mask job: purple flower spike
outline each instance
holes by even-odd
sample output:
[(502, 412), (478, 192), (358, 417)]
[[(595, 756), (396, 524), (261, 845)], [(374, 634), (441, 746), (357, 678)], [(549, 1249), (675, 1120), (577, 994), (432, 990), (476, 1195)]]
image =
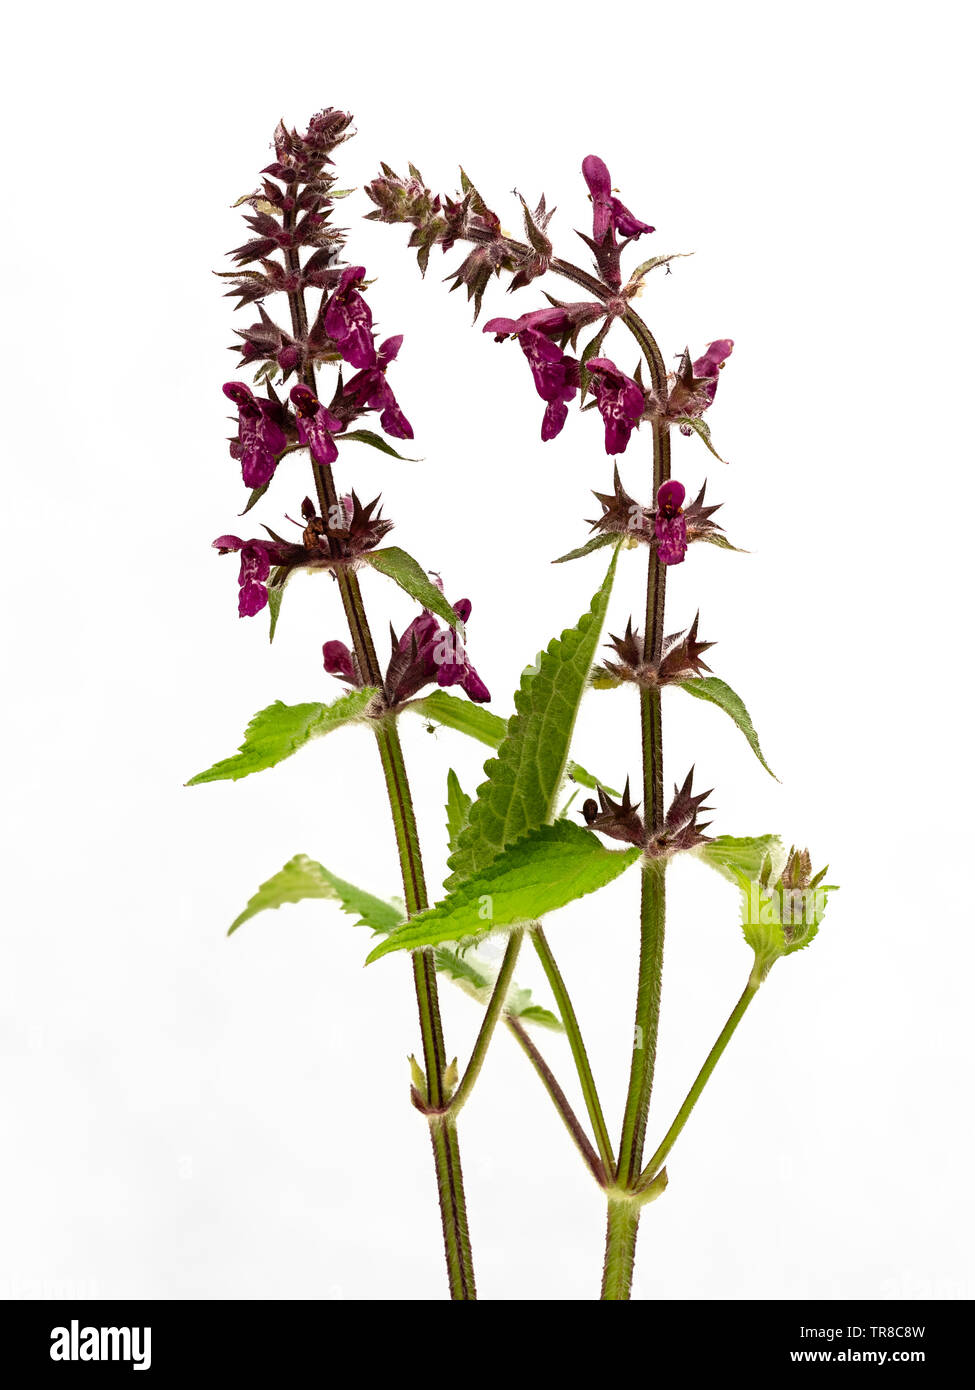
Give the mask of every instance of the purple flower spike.
[(364, 266), (350, 266), (345, 269), (324, 311), (324, 330), (339, 348), (344, 359), (356, 368), (367, 368), (375, 363), (376, 355), (372, 334), (372, 315), (369, 306), (358, 291), (365, 274)]
[(384, 341), (374, 358), (374, 362), (351, 379), (343, 391), (343, 400), (351, 403), (358, 411), (367, 408), (380, 412), (380, 423), (385, 432), (391, 436), (402, 439), (414, 438), (412, 427), (400, 408), (385, 375), (388, 365), (396, 358), (403, 340), (402, 335), (397, 335)]
[(611, 455), (623, 453), (627, 446), (633, 429), (643, 415), (646, 403), (644, 391), (636, 381), (622, 373), (610, 359), (594, 358), (586, 364), (591, 377), (597, 405), (604, 423), (606, 452)]
[(344, 428), (343, 422), (338, 419), (321, 403), (310, 389), (303, 385), (296, 385), (290, 393), (291, 399), (296, 408), (298, 437), (300, 442), (309, 447), (312, 456), (319, 464), (326, 465), (333, 463), (338, 457), (338, 450), (332, 435), (339, 432)]
[(245, 383), (232, 382), (223, 385), (223, 392), (238, 407), (238, 439), (231, 444), (231, 455), (241, 461), (243, 481), (249, 487), (260, 487), (268, 483), (273, 476), (279, 456), (285, 449), (287, 442), (283, 427), (283, 413), (280, 404), (274, 400), (257, 398)]
[(583, 162), (582, 170), (593, 202), (593, 240), (601, 244), (610, 233), (617, 233), (625, 238), (636, 238), (644, 234), (652, 233), (655, 229), (634, 216), (612, 192), (611, 178), (607, 166), (598, 156), (590, 155)]
[(682, 508), (685, 497), (685, 490), (682, 484), (675, 480), (669, 480), (660, 487), (657, 494), (657, 509), (654, 526), (657, 543), (657, 554), (661, 564), (670, 565), (680, 563), (684, 560), (687, 548), (687, 538), (686, 523)]

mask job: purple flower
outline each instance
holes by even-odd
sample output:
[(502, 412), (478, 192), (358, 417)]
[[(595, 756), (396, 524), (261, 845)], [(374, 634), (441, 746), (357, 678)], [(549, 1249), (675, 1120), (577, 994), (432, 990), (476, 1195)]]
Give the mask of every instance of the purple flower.
[(338, 450), (332, 435), (339, 432), (344, 428), (343, 422), (335, 417), (317, 398), (307, 386), (297, 384), (290, 393), (291, 401), (296, 407), (298, 439), (301, 443), (308, 446), (313, 457), (319, 464), (328, 465), (338, 459)]
[(703, 391), (708, 407), (713, 401), (715, 396), (719, 372), (733, 350), (733, 340), (723, 339), (710, 343), (702, 356), (694, 361), (692, 370), (694, 377), (708, 382)]
[(212, 545), (222, 554), (237, 550), (240, 554), (240, 568), (238, 582), (240, 587), (238, 608), (240, 617), (257, 615), (267, 604), (268, 598), (266, 582), (270, 574), (271, 562), (271, 548), (260, 541), (254, 540), (246, 542), (232, 535), (225, 535), (216, 539)]
[(397, 335), (384, 341), (374, 356), (374, 362), (355, 375), (343, 389), (343, 401), (350, 401), (357, 411), (367, 408), (380, 412), (380, 423), (385, 432), (391, 436), (403, 439), (413, 439), (413, 429), (401, 410), (385, 376), (388, 366), (396, 357), (403, 340), (402, 335)]
[(677, 564), (684, 560), (687, 548), (687, 534), (685, 518), (682, 509), (686, 491), (682, 484), (675, 480), (670, 480), (661, 485), (657, 493), (657, 509), (654, 526), (657, 543), (657, 554), (661, 563), (667, 565)]
[(356, 368), (366, 368), (374, 364), (376, 357), (372, 334), (372, 317), (370, 308), (358, 290), (365, 275), (364, 266), (350, 266), (343, 270), (341, 277), (324, 310), (324, 329), (339, 348), (344, 359)]
[[(387, 690), (392, 703), (397, 704), (410, 698), (426, 685), (434, 681), (441, 687), (459, 685), (472, 700), (480, 703), (490, 700), (490, 694), (468, 659), (461, 634), (452, 628), (439, 626), (435, 617), (425, 609), (409, 626), (394, 646), (386, 677)], [(463, 599), (452, 605), (462, 623), (467, 623), (471, 610), (470, 600)]]
[(577, 360), (564, 353), (546, 334), (563, 332), (568, 324), (564, 310), (555, 308), (530, 312), (517, 320), (502, 318), (491, 320), (483, 330), (494, 333), (498, 342), (511, 335), (517, 338), (531, 369), (537, 393), (546, 403), (541, 430), (542, 441), (548, 441), (559, 434), (567, 418), (567, 403), (573, 399), (580, 384), (580, 367)]
[(610, 359), (594, 358), (587, 363), (587, 369), (591, 377), (597, 406), (604, 422), (606, 452), (611, 455), (624, 453), (633, 429), (643, 415), (646, 403), (644, 391), (637, 382), (620, 371)]
[[(441, 687), (460, 686), (472, 701), (480, 703), (490, 700), (490, 693), (468, 659), (461, 634), (452, 628), (440, 627), (437, 620), (428, 610), (424, 610), (398, 639), (393, 633), (393, 648), (385, 677), (385, 690), (390, 706), (396, 706), (412, 698), (424, 687), (435, 682)], [(325, 670), (356, 686), (362, 686), (362, 681), (354, 654), (341, 641), (329, 641), (322, 647)], [(452, 606), (463, 624), (467, 622), (471, 610), (470, 600), (462, 599)]]
[[(685, 348), (667, 399), (665, 415), (671, 419), (698, 418), (709, 408), (715, 397), (719, 371), (732, 352), (734, 340), (720, 339), (709, 344), (704, 354), (692, 362), (689, 351)], [(687, 435), (692, 431), (685, 423), (680, 429)]]
[(268, 483), (273, 476), (279, 455), (284, 451), (287, 441), (283, 426), (283, 412), (279, 403), (273, 400), (257, 398), (245, 383), (232, 382), (223, 385), (223, 392), (238, 407), (238, 439), (231, 444), (231, 455), (241, 461), (243, 481), (248, 487), (260, 487)]
[(323, 647), (324, 667), (327, 673), (331, 674), (355, 686), (361, 685), (356, 661), (352, 653), (345, 644), (337, 640), (332, 640), (325, 643)]
[(607, 166), (598, 156), (590, 155), (583, 162), (582, 169), (593, 203), (593, 240), (598, 243), (604, 242), (607, 236), (618, 233), (625, 238), (636, 238), (647, 233), (652, 233), (655, 229), (634, 216), (612, 192), (611, 178)]
[(554, 340), (575, 334), (582, 327), (612, 312), (607, 305), (597, 301), (553, 305), (549, 308), (531, 311), (515, 319), (501, 317), (493, 319), (485, 325), (483, 331), (493, 333), (499, 342), (510, 336), (518, 337), (522, 332), (529, 330), (537, 331)]
[(517, 337), (523, 332), (532, 330), (554, 338), (568, 330), (569, 320), (564, 308), (557, 306), (529, 312), (516, 319), (502, 317), (494, 318), (485, 324), (482, 332), (495, 334), (495, 340), (499, 342), (513, 336)]

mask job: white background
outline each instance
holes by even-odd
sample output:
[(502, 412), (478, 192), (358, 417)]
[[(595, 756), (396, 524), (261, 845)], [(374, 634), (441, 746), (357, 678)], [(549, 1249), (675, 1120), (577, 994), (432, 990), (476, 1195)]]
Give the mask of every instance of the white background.
[[(696, 761), (722, 833), (778, 832), (807, 844), (843, 886), (813, 949), (776, 967), (671, 1158), (669, 1192), (645, 1214), (635, 1292), (653, 1298), (971, 1297), (971, 925), (968, 824), (970, 224), (965, 7), (951, 4), (699, 4), (348, 7), (195, 4), (22, 7), (7, 19), (3, 321), (5, 469), (4, 898), (0, 1092), (4, 1131), (0, 1276), (5, 1294), (195, 1297), (439, 1298), (444, 1290), (432, 1170), (423, 1123), (409, 1105), (406, 1057), (418, 1042), (406, 959), (361, 969), (369, 939), (329, 904), (304, 904), (252, 922), (228, 943), (223, 931), (258, 883), (299, 850), (383, 894), (398, 891), (396, 863), (377, 760), (366, 734), (339, 735), (248, 781), (184, 790), (185, 777), (234, 750), (250, 714), (271, 701), (329, 698), (320, 643), (343, 632), (338, 600), (323, 577), (293, 583), (273, 649), (265, 620), (237, 621), (235, 564), (208, 549), (236, 520), (244, 492), (225, 447), (230, 330), (237, 317), (210, 272), (245, 235), (232, 201), (253, 188), (278, 116), (299, 123), (327, 103), (355, 111), (359, 135), (340, 152), (341, 183), (361, 185), (384, 159), (451, 190), (460, 161), (514, 229), (514, 188), (557, 204), (557, 249), (585, 260), (583, 155), (602, 153), (627, 204), (658, 228), (648, 252), (691, 251), (640, 303), (669, 356), (727, 334), (736, 340), (710, 419), (725, 469), (695, 440), (677, 439), (674, 471), (693, 489), (706, 474), (740, 557), (699, 546), (671, 580), (670, 631), (700, 612), (716, 670), (745, 696), (781, 785), (770, 780), (720, 713), (674, 694), (665, 704), (669, 780)], [(392, 380), (417, 434), (413, 465), (348, 447), (340, 476), (367, 497), (382, 488), (401, 543), (474, 603), (469, 650), (503, 714), (525, 662), (584, 609), (603, 572), (602, 556), (553, 569), (548, 560), (580, 542), (611, 472), (593, 413), (541, 445), (541, 407), (517, 347), (495, 347), (441, 282), (457, 250), (420, 278), (403, 229), (363, 223), (361, 192), (341, 205), (381, 331), (406, 334)], [(464, 1117), (462, 1135), (480, 1292), (485, 1297), (590, 1299), (599, 1287), (603, 1204), (524, 1059), (502, 1034)], [(690, 861), (674, 866), (653, 1138), (662, 1132), (748, 974), (732, 889)], [(549, 933), (574, 994), (614, 1132), (621, 1112), (632, 1012), (638, 882), (632, 875), (551, 921)], [(443, 874), (442, 802), (448, 765), (473, 790), (483, 756), (451, 732), (429, 737), (418, 720), (405, 734), (433, 886)], [(576, 755), (615, 783), (638, 768), (636, 703), (623, 692), (589, 697)], [(303, 460), (285, 461), (256, 517), (277, 526), (308, 489)], [(464, 1056), (478, 1021), (473, 1004), (444, 985), (448, 1047)], [(411, 615), (397, 589), (365, 577), (376, 632)], [(640, 608), (641, 564), (625, 555), (609, 628)], [(622, 463), (629, 490), (645, 497), (649, 440), (638, 435)], [(484, 316), (543, 303), (536, 286), (512, 301), (492, 287)], [(539, 1039), (574, 1097), (564, 1039)]]

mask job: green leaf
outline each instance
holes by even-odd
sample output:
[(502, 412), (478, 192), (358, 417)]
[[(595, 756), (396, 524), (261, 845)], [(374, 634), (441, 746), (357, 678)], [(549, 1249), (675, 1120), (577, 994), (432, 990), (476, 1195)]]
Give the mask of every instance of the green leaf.
[(750, 553), (745, 550), (732, 544), (728, 538), (721, 532), (716, 531), (707, 535), (696, 538), (701, 541), (738, 553)]
[(599, 354), (612, 322), (612, 318), (607, 318), (599, 329), (583, 350), (580, 359), (580, 404), (584, 403), (590, 386), (590, 375), (585, 365)]
[(700, 417), (678, 417), (675, 423), (681, 427), (686, 427), (695, 433), (702, 439), (709, 450), (718, 460), (724, 463), (728, 463), (716, 450), (711, 441), (711, 433), (709, 425)]
[(361, 558), (379, 572), (394, 580), (400, 587), (425, 608), (441, 617), (452, 627), (458, 626), (460, 619), (443, 594), (431, 581), (426, 573), (415, 559), (399, 547), (387, 547), (382, 549), (369, 551)]
[[(509, 722), (480, 705), (476, 705), (464, 698), (451, 695), (442, 690), (437, 690), (404, 706), (427, 719), (435, 720), (444, 726), (465, 734), (490, 747), (498, 749), (507, 732)], [(600, 786), (611, 796), (619, 795), (606, 782), (600, 781), (575, 762), (569, 762), (566, 775), (579, 785), (592, 789)]]
[(616, 551), (588, 612), (581, 617), (577, 625), (552, 641), (536, 666), (526, 670), (515, 698), (516, 713), (512, 717), (496, 757), (485, 764), (486, 781), (479, 787), (468, 824), (450, 861), (452, 886), (480, 871), (505, 847), (528, 832), (551, 821), (556, 814), (559, 791), (567, 769), (569, 749), (581, 701), (588, 686), (589, 672), (597, 650), (619, 556)]
[(765, 889), (755, 880), (741, 890), (741, 922), (746, 941), (753, 950), (762, 973), (766, 974), (776, 959), (807, 947), (816, 936), (827, 906), (829, 894), (836, 886), (823, 884), (803, 890)]
[(437, 906), (410, 919), (374, 948), (367, 959), (368, 963), (394, 951), (439, 945), (448, 941), (466, 941), (506, 927), (531, 922), (611, 882), (641, 856), (637, 848), (622, 851), (608, 850), (592, 832), (565, 820), (541, 825), (500, 852), (487, 867), (462, 883)]
[(337, 443), (341, 444), (345, 442), (360, 442), (368, 445), (397, 460), (409, 462), (416, 462), (420, 460), (404, 457), (380, 435), (368, 429), (359, 429), (345, 432), (335, 437)]
[(246, 921), (262, 911), (313, 898), (337, 901), (345, 912), (355, 915), (359, 919), (356, 924), (368, 926), (376, 933), (389, 933), (403, 922), (403, 914), (400, 909), (339, 878), (304, 854), (295, 855), (278, 873), (261, 885), (229, 928), (228, 936)]
[(243, 510), (238, 516), (242, 516), (246, 515), (266, 493), (270, 483), (266, 483), (252, 489), (247, 502)]
[(323, 736), (344, 725), (363, 719), (365, 710), (378, 691), (368, 687), (348, 693), (329, 705), (310, 703), (289, 706), (279, 701), (258, 712), (248, 724), (243, 743), (237, 754), (192, 777), (186, 785), (190, 786), (220, 780), (237, 780), (275, 765), (291, 755), (311, 739)]
[(268, 596), (268, 606), (270, 618), (269, 635), (269, 641), (273, 642), (280, 613), (281, 605), (285, 588), (294, 571), (292, 566), (278, 566), (272, 572), (267, 586)]
[[(308, 856), (301, 854), (295, 856), (277, 873), (261, 885), (228, 930), (229, 936), (246, 921), (263, 911), (310, 899), (335, 900), (343, 910), (356, 918), (355, 926), (367, 926), (376, 934), (386, 935), (404, 923), (405, 915), (401, 905), (385, 901), (333, 874)], [(437, 970), (446, 975), (485, 1007), (490, 999), (497, 973), (490, 963), (471, 953), (459, 954), (453, 947), (445, 946), (434, 952)], [(512, 983), (505, 1006), (508, 1014), (562, 1032), (560, 1020), (550, 1011), (532, 1002), (531, 992)]]
[(466, 825), (472, 800), (463, 790), (455, 772), (451, 768), (448, 772), (447, 787), (447, 801), (446, 806), (448, 843), (451, 854), (456, 848), (460, 834)]
[(770, 857), (778, 866), (775, 870), (776, 877), (785, 858), (785, 850), (780, 837), (774, 833), (753, 837), (719, 836), (694, 849), (692, 853), (738, 886), (753, 880), (757, 881), (766, 859)]
[[(485, 1007), (490, 999), (498, 971), (474, 951), (462, 951), (447, 943), (434, 949), (434, 959), (438, 972), (446, 975), (466, 993)], [(505, 1013), (556, 1031), (565, 1031), (557, 1016), (549, 1010), (532, 1003), (531, 991), (513, 982), (509, 989), (505, 1005)]]
[(697, 677), (672, 683), (697, 698), (714, 704), (727, 713), (743, 733), (750, 747), (764, 768), (776, 779), (762, 752), (756, 732), (744, 703), (734, 690), (722, 680), (713, 677)]
[(816, 935), (827, 905), (829, 892), (836, 891), (836, 885), (822, 884), (819, 874), (806, 890), (785, 890), (776, 886), (789, 856), (777, 834), (757, 837), (719, 837), (691, 851), (736, 885), (740, 892), (741, 922), (745, 939), (755, 954), (759, 978), (763, 978), (777, 958), (807, 947)]
[(630, 276), (630, 284), (639, 280), (655, 268), (669, 264), (673, 259), (689, 257), (695, 253), (669, 253), (671, 254), (653, 256), (636, 267)]
[[(515, 1009), (510, 1004), (505, 1011), (524, 1022), (530, 1022), (554, 1031), (565, 1032), (564, 1026), (556, 1014), (540, 1006), (532, 1005)], [(530, 995), (530, 991), (521, 991), (521, 993)]]
[(608, 532), (600, 532), (583, 545), (557, 558), (552, 563), (559, 564), (583, 557), (618, 541), (618, 536)]
[(497, 748), (503, 740), (507, 731), (507, 721), (483, 706), (461, 697), (451, 695), (439, 689), (407, 704), (407, 708), (426, 718), (462, 733), (492, 748)]

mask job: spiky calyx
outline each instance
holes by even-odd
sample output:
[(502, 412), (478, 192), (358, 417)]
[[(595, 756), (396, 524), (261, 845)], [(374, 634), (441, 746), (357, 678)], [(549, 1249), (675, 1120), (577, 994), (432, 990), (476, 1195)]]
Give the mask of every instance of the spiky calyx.
[(644, 659), (644, 645), (640, 632), (634, 629), (630, 618), (622, 638), (611, 634), (609, 645), (617, 657), (617, 661), (607, 661), (593, 672), (593, 683), (597, 688), (627, 682), (651, 688), (673, 683), (700, 676), (711, 669), (702, 659), (702, 654), (716, 644), (697, 640), (699, 614), (696, 614), (691, 627), (685, 631), (667, 636), (664, 640), (661, 659), (656, 663)]
[(646, 832), (643, 820), (638, 813), (639, 803), (632, 803), (630, 795), (630, 783), (628, 777), (621, 801), (617, 802), (600, 787), (596, 788), (598, 800), (588, 798), (583, 805), (583, 816), (589, 828), (600, 832), (610, 837), (643, 848), (646, 840)]

